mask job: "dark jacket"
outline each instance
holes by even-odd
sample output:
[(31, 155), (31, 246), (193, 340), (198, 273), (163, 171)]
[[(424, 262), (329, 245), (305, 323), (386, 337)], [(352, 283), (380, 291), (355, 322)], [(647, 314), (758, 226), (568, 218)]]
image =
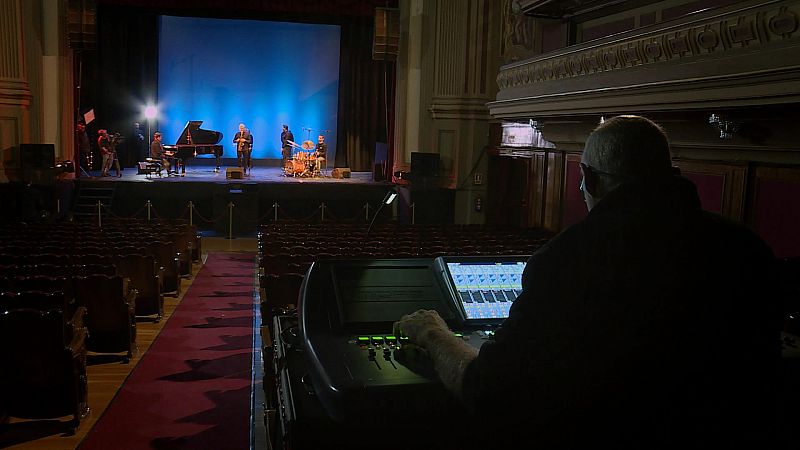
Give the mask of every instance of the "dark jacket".
[(724, 443), (761, 442), (772, 435), (776, 409), (772, 390), (778, 382), (780, 311), (777, 295), (773, 295), (773, 259), (770, 249), (745, 227), (701, 210), (694, 184), (678, 176), (632, 183), (617, 188), (599, 202), (586, 219), (561, 233), (531, 257), (523, 275), (523, 293), (512, 307), (509, 318), (466, 370), (463, 386), (466, 402), (478, 411), (493, 411), (495, 435), (507, 437), (512, 446), (539, 444), (544, 448), (570, 448), (606, 444), (616, 448), (715, 448)]
[[(253, 136), (247, 129), (244, 133), (245, 142), (243, 142), (242, 151), (249, 151), (252, 149), (253, 141)], [(237, 151), (239, 150), (239, 146), (237, 141), (240, 137), (242, 133), (237, 131), (233, 139), (234, 144), (236, 144)]]
[(294, 143), (294, 138), (293, 133), (289, 130), (281, 132), (281, 145), (283, 149), (291, 149), (291, 145), (287, 142), (289, 141), (293, 141)]

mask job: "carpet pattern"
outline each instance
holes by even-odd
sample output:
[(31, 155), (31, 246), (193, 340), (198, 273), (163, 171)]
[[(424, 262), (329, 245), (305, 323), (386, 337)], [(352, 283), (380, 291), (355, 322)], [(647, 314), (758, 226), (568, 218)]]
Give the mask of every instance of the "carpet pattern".
[(80, 450), (135, 449), (248, 449), (250, 445), (250, 428), (253, 306), (255, 253), (211, 253), (179, 305), (150, 349), (140, 362), (103, 415), (81, 444)]

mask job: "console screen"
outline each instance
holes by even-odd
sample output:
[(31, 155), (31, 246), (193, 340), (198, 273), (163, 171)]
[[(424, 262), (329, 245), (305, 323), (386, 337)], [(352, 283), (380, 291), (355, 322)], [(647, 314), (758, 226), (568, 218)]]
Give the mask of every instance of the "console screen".
[(507, 317), (512, 304), (522, 291), (521, 277), (527, 262), (519, 260), (517, 261), (463, 261), (455, 262), (451, 261), (446, 263), (450, 278), (468, 319), (503, 319)]

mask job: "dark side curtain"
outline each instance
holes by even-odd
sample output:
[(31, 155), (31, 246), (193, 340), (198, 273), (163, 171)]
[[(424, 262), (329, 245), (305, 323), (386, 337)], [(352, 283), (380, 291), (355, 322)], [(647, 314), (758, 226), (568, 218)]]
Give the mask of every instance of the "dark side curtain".
[(376, 61), (372, 59), (372, 48), (374, 28), (374, 20), (370, 18), (357, 18), (342, 26), (341, 37), (339, 95), (336, 167), (349, 167), (354, 171), (373, 171), (376, 142), (388, 143), (392, 126), (395, 76), (394, 63), (387, 61)]
[[(117, 132), (127, 137), (133, 131), (133, 123), (142, 121), (143, 104), (156, 101), (158, 54), (158, 16), (153, 13), (133, 13), (127, 8), (102, 8), (98, 18), (97, 51), (84, 53), (83, 78), (81, 93), (81, 109), (95, 109), (96, 122), (87, 128), (94, 141), (98, 129), (103, 128), (112, 133)], [(126, 167), (132, 167), (137, 159), (136, 151), (126, 144), (118, 147), (119, 162)], [(147, 132), (146, 125), (142, 122), (143, 131)]]

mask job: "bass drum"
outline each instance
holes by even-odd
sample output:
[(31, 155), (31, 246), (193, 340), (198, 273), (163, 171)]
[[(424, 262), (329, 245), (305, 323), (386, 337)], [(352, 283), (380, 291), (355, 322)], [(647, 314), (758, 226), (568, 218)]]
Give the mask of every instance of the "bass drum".
[(284, 174), (289, 175), (294, 175), (294, 161), (292, 160), (287, 160), (284, 166), (283, 171), (284, 169)]

